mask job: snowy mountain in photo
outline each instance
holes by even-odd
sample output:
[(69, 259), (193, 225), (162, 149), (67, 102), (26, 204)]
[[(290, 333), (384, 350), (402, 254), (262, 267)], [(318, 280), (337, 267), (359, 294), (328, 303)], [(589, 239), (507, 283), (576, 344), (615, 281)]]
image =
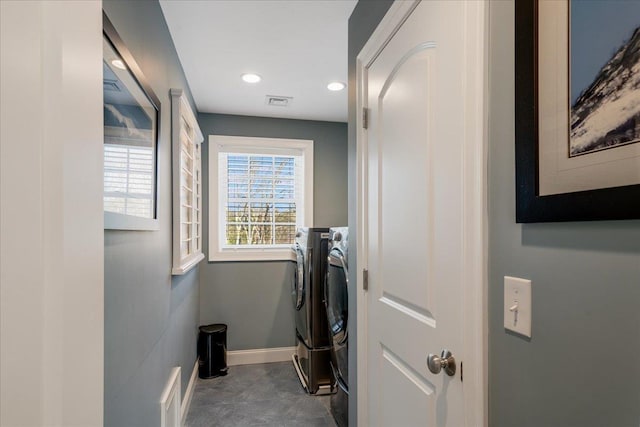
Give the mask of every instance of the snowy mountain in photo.
[(640, 27), (637, 27), (628, 41), (621, 46), (599, 72), (593, 82), (577, 99), (571, 109), (570, 126), (570, 157), (576, 156), (628, 144), (640, 142)]

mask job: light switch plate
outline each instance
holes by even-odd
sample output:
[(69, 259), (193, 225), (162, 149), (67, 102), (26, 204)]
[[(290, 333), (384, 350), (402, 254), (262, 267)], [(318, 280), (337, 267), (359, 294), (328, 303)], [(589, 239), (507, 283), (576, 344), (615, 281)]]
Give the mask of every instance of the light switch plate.
[(504, 276), (504, 328), (510, 330), (527, 337), (531, 337), (531, 281), (519, 278)]

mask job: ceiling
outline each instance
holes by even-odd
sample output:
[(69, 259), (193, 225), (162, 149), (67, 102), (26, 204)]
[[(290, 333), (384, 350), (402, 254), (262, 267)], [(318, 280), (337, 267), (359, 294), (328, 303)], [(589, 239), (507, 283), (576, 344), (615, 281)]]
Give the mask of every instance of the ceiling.
[[(347, 122), (347, 89), (334, 93), (327, 89), (327, 83), (334, 81), (347, 82), (347, 40), (348, 20), (357, 0), (159, 0), (199, 113), (200, 112)], [(267, 95), (293, 98), (286, 107), (266, 105)], [(262, 81), (254, 84), (245, 83), (241, 78), (242, 73), (256, 73), (262, 77)]]

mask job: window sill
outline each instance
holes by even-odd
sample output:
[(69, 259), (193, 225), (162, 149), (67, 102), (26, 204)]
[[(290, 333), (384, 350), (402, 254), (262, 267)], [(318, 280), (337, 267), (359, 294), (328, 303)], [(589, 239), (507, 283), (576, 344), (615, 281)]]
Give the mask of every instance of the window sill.
[(228, 249), (218, 250), (210, 253), (208, 261), (212, 262), (235, 261), (242, 261), (246, 262), (259, 261), (296, 261), (296, 254), (290, 247), (285, 249)]
[(194, 256), (185, 260), (182, 264), (176, 267), (172, 268), (172, 275), (182, 275), (186, 273), (196, 266), (199, 262), (203, 260), (205, 256), (203, 253), (199, 253)]
[(150, 231), (158, 231), (160, 228), (158, 219), (145, 218), (104, 211), (104, 229), (113, 230), (127, 230)]

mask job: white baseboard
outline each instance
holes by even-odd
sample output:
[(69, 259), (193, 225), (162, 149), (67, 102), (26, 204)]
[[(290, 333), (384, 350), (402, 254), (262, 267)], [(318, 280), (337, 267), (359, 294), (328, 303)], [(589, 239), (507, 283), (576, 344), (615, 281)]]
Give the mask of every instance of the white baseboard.
[(228, 366), (267, 363), (287, 361), (291, 361), (291, 357), (295, 352), (297, 347), (281, 347), (279, 348), (255, 349), (248, 350), (228, 351), (227, 354), (227, 362)]
[(192, 399), (196, 381), (198, 375), (199, 361), (200, 359), (196, 358), (195, 364), (188, 384), (183, 397), (181, 408), (181, 417), (182, 425), (185, 425), (186, 417), (190, 407), (191, 399)]

